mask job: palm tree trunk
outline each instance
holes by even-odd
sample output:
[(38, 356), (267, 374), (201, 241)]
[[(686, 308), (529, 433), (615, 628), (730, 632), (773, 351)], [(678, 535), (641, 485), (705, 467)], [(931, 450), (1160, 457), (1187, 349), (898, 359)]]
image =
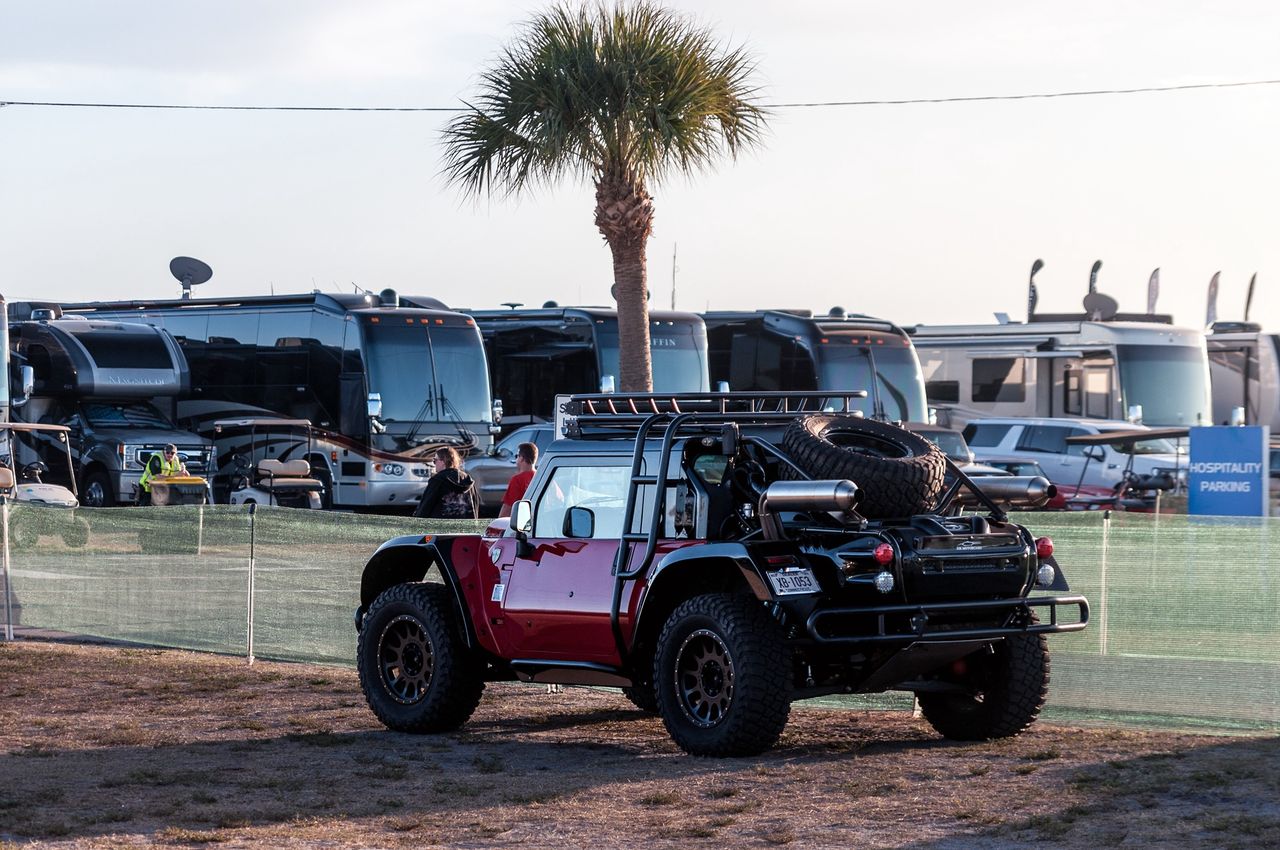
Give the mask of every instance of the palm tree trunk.
[(647, 240), (652, 231), (653, 210), (652, 199), (640, 179), (616, 173), (599, 178), (596, 185), (597, 193), (596, 224), (611, 248), (614, 271), (613, 295), (617, 304), (619, 336), (619, 390), (626, 392), (651, 392), (652, 388), (648, 304), (646, 250)]

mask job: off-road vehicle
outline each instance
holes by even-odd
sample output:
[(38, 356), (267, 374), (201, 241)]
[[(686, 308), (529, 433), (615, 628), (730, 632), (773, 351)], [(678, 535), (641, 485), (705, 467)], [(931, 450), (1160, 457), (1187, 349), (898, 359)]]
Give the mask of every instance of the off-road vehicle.
[(1045, 479), (1008, 477), (977, 486), (948, 462), (934, 444), (899, 427), (842, 413), (857, 394), (834, 398), (823, 394), (579, 395), (565, 404), (567, 438), (553, 443), (508, 525), (499, 519), (483, 535), (401, 536), (384, 543), (364, 568), (357, 619), (359, 676), (369, 705), (387, 727), (411, 733), (455, 729), (473, 714), (485, 682), (503, 680), (620, 687), (641, 710), (659, 714), (676, 743), (692, 754), (726, 756), (761, 753), (779, 738), (793, 700), (833, 694), (904, 690), (916, 693), (925, 718), (945, 737), (982, 740), (1017, 734), (1035, 720), (1047, 695), (1049, 660), (1045, 634), (1084, 629), (1089, 609), (1082, 596), (1031, 595), (1034, 591), (1068, 589), (1051, 556), (1052, 544), (1007, 519), (1004, 506), (1048, 500), (1054, 489)]

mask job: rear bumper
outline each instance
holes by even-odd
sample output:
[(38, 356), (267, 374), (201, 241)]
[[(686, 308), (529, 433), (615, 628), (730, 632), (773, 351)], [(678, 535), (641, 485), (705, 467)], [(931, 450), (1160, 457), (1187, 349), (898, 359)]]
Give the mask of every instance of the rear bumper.
[[(1080, 631), (1087, 627), (1090, 606), (1084, 596), (1073, 595), (923, 604), (821, 609), (810, 614), (806, 621), (806, 630), (813, 641), (824, 644), (879, 642), (884, 643), (922, 640), (958, 640), (991, 639), (1030, 634), (1062, 633)], [(1058, 609), (1074, 609), (1078, 615), (1076, 619), (1064, 622)], [(1047, 609), (1047, 622), (1033, 622), (1032, 613), (1038, 609)]]

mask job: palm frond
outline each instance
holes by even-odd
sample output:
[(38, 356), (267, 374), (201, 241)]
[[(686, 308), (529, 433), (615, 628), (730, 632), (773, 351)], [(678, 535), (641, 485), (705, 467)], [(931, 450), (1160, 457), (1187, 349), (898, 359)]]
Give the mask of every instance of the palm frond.
[(531, 19), (479, 80), (479, 91), (467, 110), (445, 127), (445, 175), (471, 194), (520, 192), (533, 184), (573, 177), (597, 179), (606, 174), (624, 175), (629, 179), (658, 181), (672, 174), (697, 171), (759, 143), (768, 114), (758, 104), (754, 60), (742, 49), (722, 48), (709, 31), (678, 14), (646, 2), (612, 5), (557, 6)]

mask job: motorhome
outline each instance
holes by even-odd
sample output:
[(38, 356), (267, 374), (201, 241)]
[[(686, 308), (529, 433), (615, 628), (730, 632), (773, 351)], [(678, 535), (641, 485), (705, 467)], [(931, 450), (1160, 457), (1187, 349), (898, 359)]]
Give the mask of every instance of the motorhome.
[(827, 315), (814, 317), (808, 310), (712, 311), (702, 314), (707, 327), (711, 379), (714, 384), (726, 383), (734, 391), (757, 391), (866, 390), (867, 398), (853, 401), (855, 408), (867, 416), (893, 421), (925, 421), (927, 409), (920, 362), (906, 332), (891, 322), (834, 308)]
[(1172, 326), (1167, 316), (1116, 314), (1109, 320), (1097, 320), (1087, 315), (1038, 314), (1025, 323), (954, 325), (920, 325), (908, 328), (920, 359), (928, 398), (939, 423), (962, 429), (972, 419), (983, 417), (1061, 417), (1135, 421), (1154, 426), (1209, 425), (1213, 420), (1209, 388), (1209, 364), (1204, 335), (1198, 330)]
[(484, 451), (491, 443), (494, 419), (482, 341), (474, 321), (430, 297), (400, 296), (391, 289), (378, 293), (306, 294), (64, 304), (59, 309), (66, 315), (145, 323), (167, 330), (180, 344), (191, 369), (191, 397), (178, 402), (178, 420), (212, 436), (216, 421), (258, 415), (310, 420), (315, 428), (308, 460), (323, 485), (327, 503), (340, 507), (401, 512), (414, 508), (431, 472), (430, 455), (439, 444)]
[[(593, 392), (614, 389), (619, 372), (619, 329), (616, 309), (601, 307), (562, 307), (549, 303), (538, 309), (521, 309), (521, 304), (502, 310), (467, 310), (483, 334), (495, 397), (501, 398), (503, 424), (510, 428), (554, 419), (555, 394)], [(654, 392), (668, 393), (705, 392), (709, 389), (707, 343), (704, 321), (695, 313), (653, 310), (649, 312), (650, 351)]]
[(1206, 337), (1212, 393), (1212, 421), (1218, 425), (1266, 425), (1275, 433), (1280, 429), (1280, 335), (1263, 332), (1259, 324), (1245, 321), (1220, 322), (1212, 324)]
[[(102, 320), (58, 319), (53, 311), (34, 313), (34, 319), (10, 324), (10, 346), (13, 365), (30, 368), (31, 384), (12, 395), (14, 421), (66, 426), (81, 502), (93, 508), (133, 503), (146, 462), (169, 443), (177, 445), (179, 457), (194, 475), (205, 475), (217, 458), (211, 442), (174, 424), (171, 415), (173, 402), (192, 388), (188, 364), (171, 334), (150, 325)], [(53, 470), (51, 480), (63, 484), (60, 471), (66, 468), (50, 460), (65, 450), (42, 430), (29, 435), (35, 443), (26, 448)]]

